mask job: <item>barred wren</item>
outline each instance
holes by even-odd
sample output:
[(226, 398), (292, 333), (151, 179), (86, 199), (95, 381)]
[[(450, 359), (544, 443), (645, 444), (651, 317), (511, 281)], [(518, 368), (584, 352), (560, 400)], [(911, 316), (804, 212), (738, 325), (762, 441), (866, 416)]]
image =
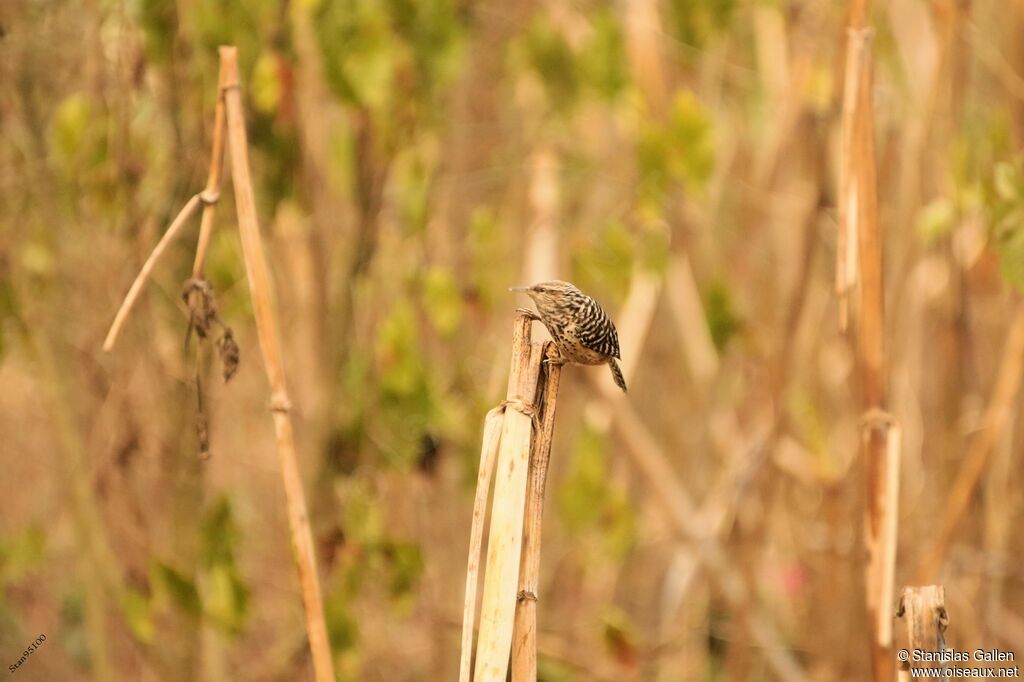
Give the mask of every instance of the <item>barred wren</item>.
[(561, 357), (561, 361), (587, 365), (608, 364), (615, 382), (623, 391), (627, 391), (625, 380), (617, 361), (621, 357), (615, 326), (598, 303), (569, 282), (554, 280), (539, 283), (528, 287), (511, 287), (512, 291), (526, 293), (534, 301), (538, 312), (523, 310), (545, 325), (552, 337)]

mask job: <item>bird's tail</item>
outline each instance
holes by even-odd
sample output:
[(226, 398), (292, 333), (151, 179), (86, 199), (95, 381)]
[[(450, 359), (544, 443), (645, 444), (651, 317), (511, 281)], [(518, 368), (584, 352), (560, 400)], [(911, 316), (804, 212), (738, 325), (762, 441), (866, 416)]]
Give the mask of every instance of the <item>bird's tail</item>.
[(621, 388), (623, 392), (627, 392), (627, 388), (625, 379), (617, 361), (613, 357), (608, 363), (614, 380), (617, 386)]

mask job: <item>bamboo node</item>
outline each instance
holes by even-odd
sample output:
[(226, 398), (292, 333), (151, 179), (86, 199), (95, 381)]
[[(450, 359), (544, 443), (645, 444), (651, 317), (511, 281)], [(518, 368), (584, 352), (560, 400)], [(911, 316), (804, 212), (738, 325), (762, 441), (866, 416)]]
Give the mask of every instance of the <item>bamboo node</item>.
[(847, 28), (847, 34), (851, 37), (865, 42), (873, 40), (875, 32), (874, 27), (865, 26), (855, 27), (851, 26)]
[(500, 403), (501, 407), (510, 407), (532, 418), (537, 417), (537, 410), (535, 405), (528, 404), (521, 400), (515, 399), (517, 400), (504, 400)]
[(219, 201), (220, 195), (219, 190), (204, 190), (198, 194), (199, 200), (205, 205), (214, 205)]
[(896, 423), (895, 417), (890, 413), (884, 410), (877, 408), (871, 408), (863, 413), (860, 420), (861, 429), (884, 428), (888, 428), (892, 426)]
[(521, 590), (517, 596), (517, 601), (522, 602), (529, 601), (538, 602), (538, 597), (534, 592), (526, 590)]
[(272, 412), (288, 414), (291, 410), (292, 406), (290, 402), (287, 398), (275, 397), (271, 399), (270, 409)]
[(511, 408), (531, 418), (535, 428), (539, 419), (539, 414), (536, 406), (518, 399), (510, 400), (505, 399), (500, 404), (500, 408)]

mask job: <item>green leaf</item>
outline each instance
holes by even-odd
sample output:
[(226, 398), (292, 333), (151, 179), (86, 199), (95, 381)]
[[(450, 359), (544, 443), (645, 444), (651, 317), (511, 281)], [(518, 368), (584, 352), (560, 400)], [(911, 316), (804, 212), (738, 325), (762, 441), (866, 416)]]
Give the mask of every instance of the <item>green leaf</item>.
[(386, 545), (385, 553), (391, 565), (392, 574), (390, 588), (393, 597), (401, 597), (409, 595), (417, 584), (423, 573), (425, 565), (421, 546), (411, 542), (391, 542)]
[(578, 97), (579, 83), (574, 56), (572, 50), (559, 29), (548, 20), (542, 17), (536, 17), (526, 34), (523, 45), (528, 66), (541, 78), (549, 102), (555, 110), (564, 112), (569, 110), (575, 103)]
[(155, 633), (155, 627), (152, 616), (152, 605), (148, 597), (139, 590), (130, 587), (125, 589), (121, 596), (120, 607), (126, 623), (133, 634), (142, 642), (151, 642)]
[(570, 473), (560, 491), (559, 506), (567, 525), (571, 531), (579, 532), (588, 527), (595, 525), (600, 517), (600, 504), (595, 504), (595, 500), (601, 500), (605, 491), (607, 474), (604, 458), (605, 441), (600, 434), (588, 427), (578, 438), (571, 457), (571, 466)]
[(713, 169), (715, 157), (713, 130), (710, 117), (692, 92), (682, 90), (675, 99), (665, 142), (670, 147), (669, 166), (673, 176), (685, 182), (689, 189), (701, 189), (709, 178)]
[(668, 27), (671, 35), (691, 49), (680, 53), (696, 61), (698, 55), (693, 52), (693, 48), (702, 48), (714, 35), (723, 31), (729, 24), (738, 5), (738, 0), (702, 0), (698, 3), (691, 0), (669, 0), (668, 5), (670, 19)]
[(1022, 182), (1021, 174), (1018, 169), (1014, 164), (1004, 162), (997, 164), (994, 175), (994, 187), (999, 198), (1007, 202), (1021, 199), (1022, 194), (1021, 190)]
[(157, 561), (154, 565), (154, 583), (168, 594), (173, 602), (188, 615), (198, 617), (201, 611), (201, 604), (198, 592), (193, 581), (166, 563)]
[(704, 301), (705, 315), (714, 344), (719, 351), (723, 350), (731, 339), (740, 328), (740, 320), (735, 311), (731, 293), (726, 283), (721, 280), (714, 280), (707, 288), (704, 293)]
[(93, 117), (92, 105), (84, 93), (72, 93), (63, 99), (57, 107), (51, 125), (51, 147), (56, 156), (65, 161), (73, 160), (79, 156), (83, 148), (88, 126)]
[(587, 83), (604, 99), (613, 99), (623, 91), (628, 81), (627, 60), (624, 53), (624, 41), (619, 21), (609, 8), (601, 8), (591, 18), (593, 33), (580, 58), (580, 65)]
[(55, 273), (56, 259), (51, 246), (39, 239), (30, 239), (25, 241), (20, 250), (19, 254), (22, 268), (33, 276), (46, 277)]
[(609, 485), (605, 451), (606, 445), (604, 436), (598, 432), (588, 428), (579, 437), (573, 450), (569, 476), (560, 489), (558, 501), (561, 513), (571, 533), (580, 537), (592, 535), (598, 539), (602, 551), (618, 559), (624, 557), (635, 541), (635, 515), (626, 491)]
[(343, 595), (341, 590), (334, 590), (325, 603), (325, 619), (332, 650), (337, 653), (349, 651), (355, 648), (359, 640), (359, 629), (358, 624), (352, 614), (347, 600)]
[(552, 658), (550, 658), (541, 653), (538, 657), (537, 666), (538, 664), (537, 677), (538, 682), (575, 682), (579, 679), (574, 674), (574, 669), (567, 664)]
[(714, 132), (710, 116), (692, 93), (688, 91), (681, 91), (675, 98), (669, 121), (664, 125), (650, 121), (641, 125), (636, 138), (637, 162), (643, 184), (642, 190), (647, 201), (656, 200), (668, 190), (670, 181), (682, 182), (688, 190), (700, 192), (704, 188), (713, 171), (715, 159)]
[(472, 213), (469, 228), (469, 248), (472, 260), (472, 273), (471, 282), (488, 307), (503, 303), (507, 294), (507, 280), (508, 272), (501, 266), (504, 262), (503, 255), (502, 236), (499, 222), (490, 207), (478, 206)]
[(949, 234), (954, 224), (955, 212), (952, 202), (947, 198), (941, 196), (920, 209), (917, 218), (917, 232), (926, 244), (930, 244)]
[(998, 257), (1000, 270), (1007, 282), (1019, 291), (1024, 293), (1024, 206), (1010, 212), (1003, 220), (998, 231), (995, 247)]
[(351, 104), (362, 105), (378, 111), (384, 110), (393, 98), (394, 66), (396, 52), (401, 49), (401, 44), (394, 40), (389, 27), (389, 21), (383, 5), (377, 3), (355, 2), (351, 0), (322, 0), (314, 14), (314, 26), (323, 59), (324, 75), (331, 90), (341, 101)]
[(280, 80), (280, 58), (274, 51), (267, 51), (260, 55), (254, 67), (250, 91), (251, 97), (256, 109), (266, 113), (273, 113), (278, 109), (282, 95), (282, 86)]
[[(630, 277), (637, 254), (638, 240), (628, 226), (618, 220), (610, 220), (602, 226), (596, 236), (596, 240), (585, 248), (574, 249), (572, 259), (574, 276), (585, 290), (597, 290), (606, 289), (610, 291), (621, 292), (628, 290)], [(611, 305), (611, 301), (602, 300), (602, 305)]]
[(79, 667), (84, 668), (89, 665), (90, 656), (89, 639), (86, 631), (85, 618), (85, 598), (81, 589), (76, 587), (74, 590), (63, 595), (60, 610), (60, 641), (63, 652)]
[(424, 306), (431, 322), (435, 328), (442, 336), (451, 337), (461, 324), (463, 312), (463, 303), (461, 293), (451, 272), (440, 267), (436, 267), (429, 270), (424, 278), (423, 286)]
[(602, 615), (603, 625), (603, 637), (605, 645), (612, 656), (621, 663), (627, 665), (635, 665), (638, 653), (636, 643), (638, 639), (635, 626), (631, 622), (627, 614), (619, 608), (608, 606)]
[(985, 187), (986, 208), (991, 227), (990, 232), (990, 244), (997, 254), (1001, 273), (1010, 285), (1024, 293), (1024, 158), (1018, 157), (1009, 162), (1001, 162), (996, 165)]
[(406, 153), (401, 153), (395, 161), (391, 182), (398, 200), (403, 220), (408, 226), (408, 233), (416, 235), (423, 235), (429, 217), (431, 181), (431, 175), (426, 158), (425, 144), (408, 149)]
[(345, 504), (343, 515), (342, 525), (347, 542), (356, 545), (373, 545), (379, 543), (384, 536), (384, 515), (379, 503), (371, 487), (370, 483), (360, 478), (350, 480), (346, 486), (344, 493)]
[(216, 625), (232, 634), (239, 634), (243, 629), (248, 611), (249, 592), (233, 564), (220, 563), (214, 566), (209, 571), (203, 597), (204, 612)]
[(176, 4), (174, 0), (138, 0), (138, 6), (140, 23), (143, 30), (147, 55), (154, 61), (161, 62), (168, 60), (172, 52), (174, 37), (177, 33)]
[(31, 572), (42, 565), (45, 553), (45, 535), (39, 526), (30, 526), (19, 533), (0, 539), (0, 587), (20, 581)]
[(234, 553), (239, 537), (239, 531), (234, 521), (229, 499), (222, 496), (214, 504), (204, 517), (201, 528), (201, 561), (203, 566), (210, 567), (225, 564), (232, 564), (234, 560)]

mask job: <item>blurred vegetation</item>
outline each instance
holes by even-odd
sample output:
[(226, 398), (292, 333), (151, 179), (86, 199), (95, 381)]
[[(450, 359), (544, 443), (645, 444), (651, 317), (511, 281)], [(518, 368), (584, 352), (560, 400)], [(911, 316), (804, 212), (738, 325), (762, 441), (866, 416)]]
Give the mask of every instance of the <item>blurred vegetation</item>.
[[(186, 339), (180, 286), (191, 273), (195, 228), (166, 253), (112, 355), (98, 349), (130, 281), (182, 203), (205, 183), (216, 96), (218, 44), (238, 45), (261, 227), (267, 235), (331, 638), (341, 679), (434, 680), (454, 678), (471, 503), (483, 415), (503, 396), (515, 286), (543, 276), (569, 279), (597, 297), (619, 322), (633, 405), (669, 456), (678, 476), (794, 655), (814, 679), (862, 679), (867, 675), (859, 526), (863, 491), (851, 346), (837, 328), (833, 284), (836, 168), (845, 8), (810, 0), (469, 3), (462, 0), (133, 0), (122, 2), (23, 0), (0, 5), (0, 460), (0, 650), (12, 657), (42, 631), (50, 639), (19, 674), (32, 679), (311, 679), (298, 590), (230, 186), (225, 181), (206, 273), (243, 350), (239, 375), (222, 385), (210, 347)], [(876, 105), (880, 200), (886, 241), (893, 412), (903, 421), (905, 452), (898, 585), (909, 580), (993, 384), (1009, 314), (1024, 286), (1024, 166), (1021, 144), (1024, 9), (993, 4), (894, 0), (876, 8)], [(603, 370), (571, 367), (564, 375), (545, 528), (540, 609), (542, 680), (762, 679), (771, 674), (739, 611), (724, 600), (713, 574), (688, 568), (693, 548), (673, 535), (586, 374)], [(1022, 551), (1020, 490), (1009, 483), (1023, 449), (1019, 399), (943, 573), (957, 648), (1024, 649), (1024, 577), (1010, 560)], [(655, 282), (657, 299), (644, 320), (619, 315), (642, 282)], [(210, 421), (211, 460), (197, 457), (197, 375)], [(688, 354), (693, 337), (710, 339), (715, 364), (705, 380)], [(696, 318), (676, 299), (681, 262), (696, 287)]]

